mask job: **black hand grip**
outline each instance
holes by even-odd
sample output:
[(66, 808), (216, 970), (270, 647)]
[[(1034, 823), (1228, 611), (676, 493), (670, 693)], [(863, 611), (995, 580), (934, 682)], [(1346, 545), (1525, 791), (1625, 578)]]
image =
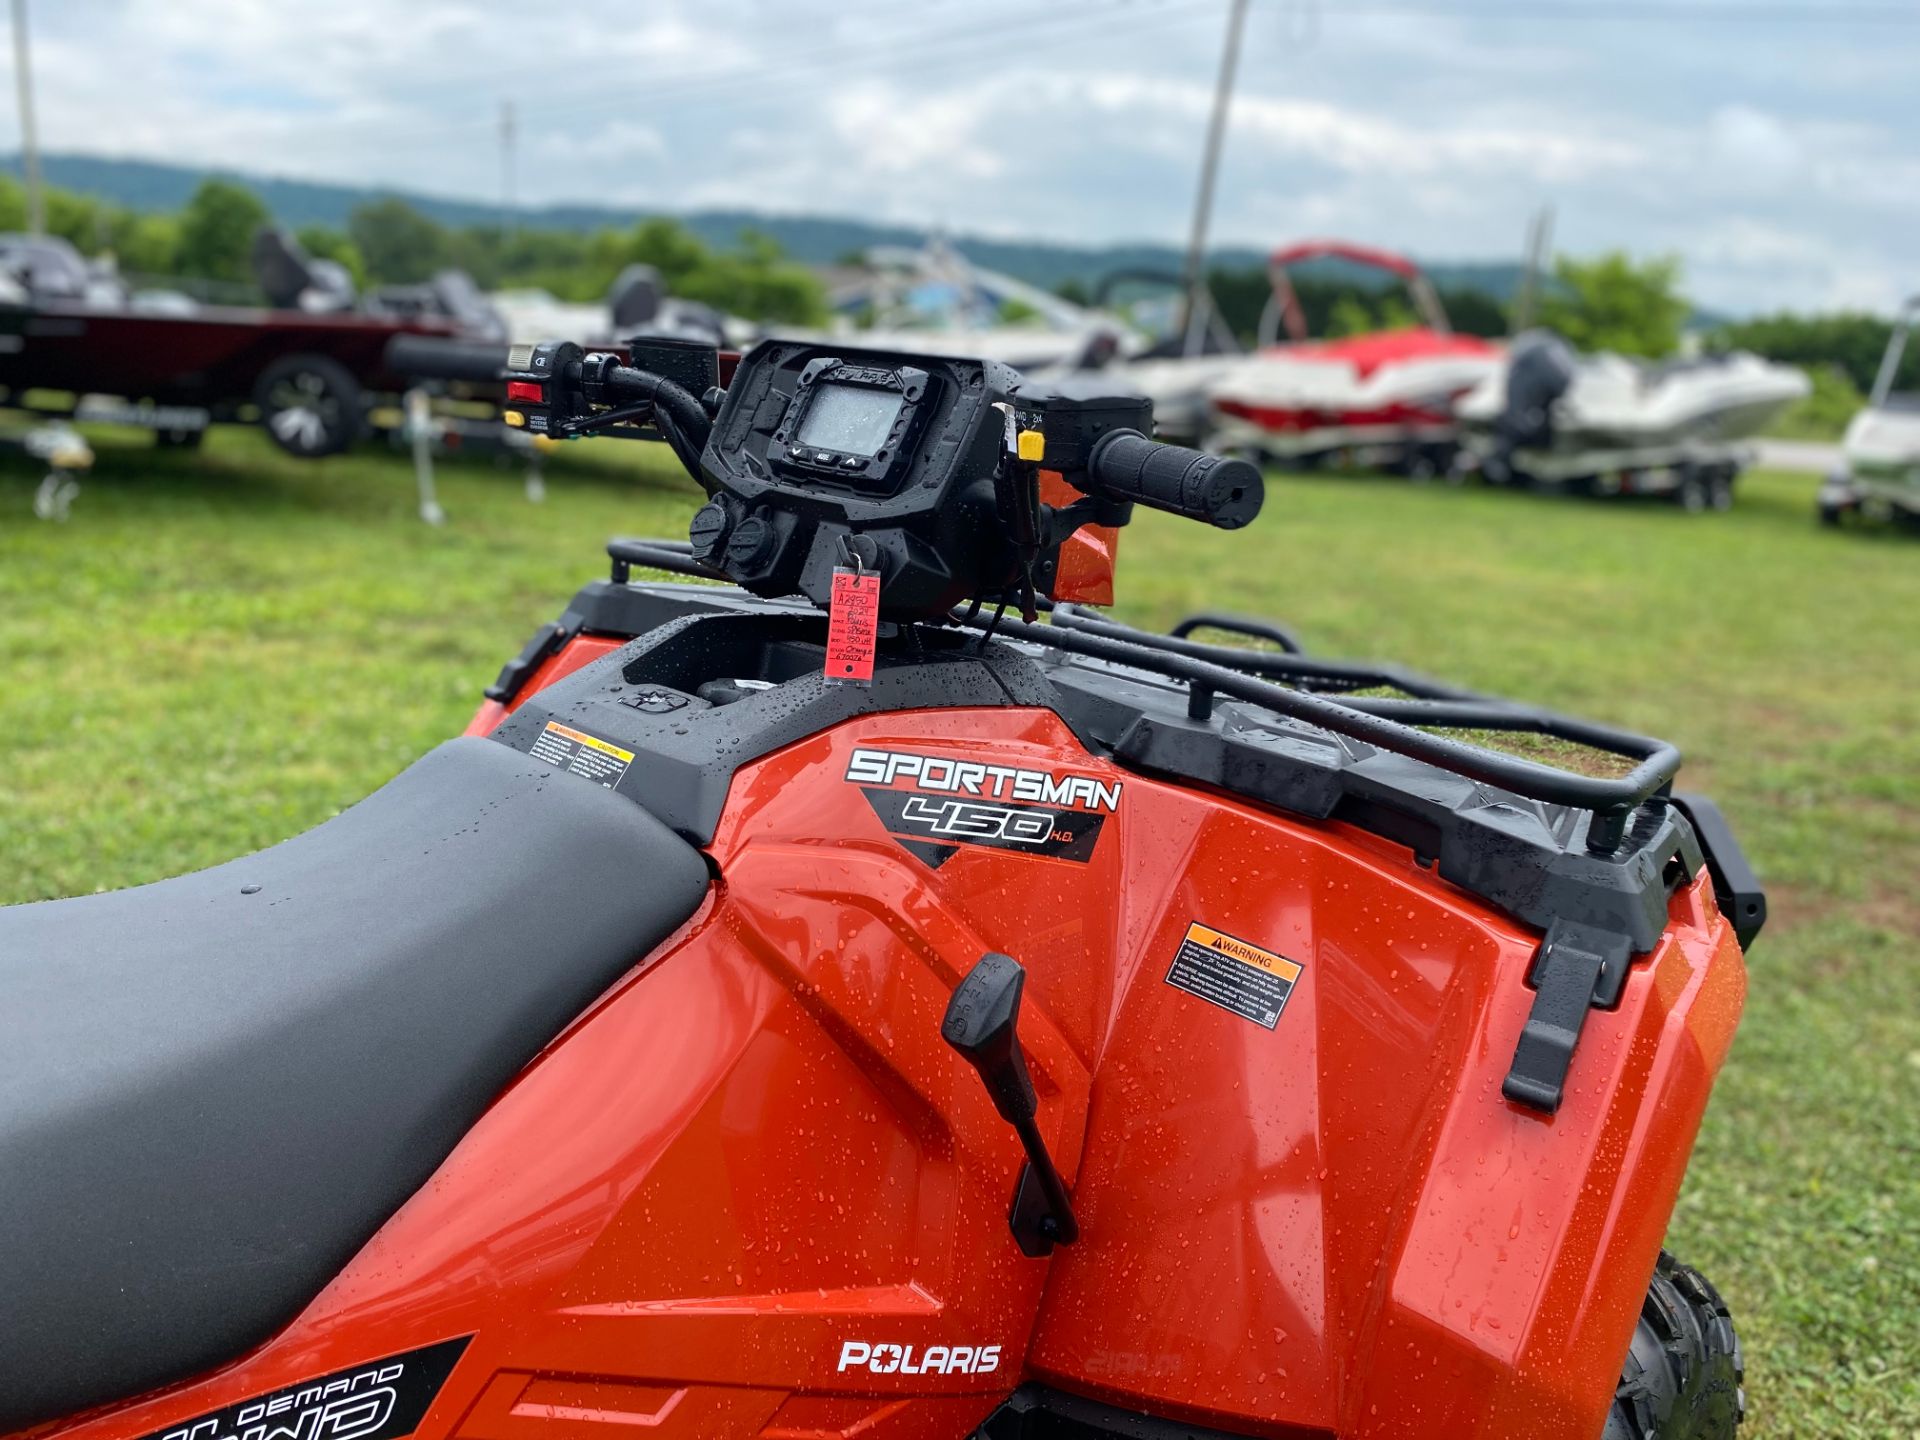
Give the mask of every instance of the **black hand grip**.
[(501, 381), (507, 363), (508, 347), (505, 343), (458, 340), (423, 335), (403, 334), (393, 338), (386, 347), (384, 361), (387, 369), (400, 376), (418, 379), (435, 379), (484, 383)]
[(1016, 1034), (1025, 973), (1020, 963), (1002, 953), (988, 952), (953, 992), (942, 1026), (943, 1038), (979, 1071), (997, 1111), (1012, 1125), (1032, 1124), (1037, 1108), (1037, 1099)]
[(1131, 429), (1110, 432), (1096, 444), (1089, 461), (1089, 485), (1097, 494), (1116, 500), (1131, 501), (1233, 531), (1251, 522), (1261, 510), (1265, 487), (1259, 470), (1251, 464), (1176, 445), (1157, 443)]

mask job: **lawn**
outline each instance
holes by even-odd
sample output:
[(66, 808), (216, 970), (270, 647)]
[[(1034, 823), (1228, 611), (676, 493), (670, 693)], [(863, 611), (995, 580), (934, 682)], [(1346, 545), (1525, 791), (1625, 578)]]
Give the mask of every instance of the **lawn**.
[[(1375, 655), (1675, 738), (1690, 757), (1684, 781), (1719, 798), (1769, 886), (1774, 918), (1754, 952), (1748, 1014), (1698, 1143), (1672, 1246), (1721, 1284), (1747, 1348), (1752, 1436), (1920, 1436), (1920, 585), (1920, 544), (1907, 535), (1822, 532), (1812, 521), (1812, 476), (1750, 476), (1731, 515), (1688, 517), (1665, 505), (1583, 503), (1357, 478), (1277, 479), (1260, 523), (1231, 537), (1149, 515), (1124, 540), (1122, 618), (1161, 626), (1202, 605), (1285, 618), (1321, 653)], [(528, 505), (513, 475), (476, 465), (442, 472), (445, 529), (417, 524), (407, 469), (377, 451), (305, 468), (277, 457), (253, 434), (223, 432), (198, 457), (109, 444), (66, 526), (31, 519), (32, 469), (15, 457), (0, 478), (0, 903), (149, 881), (274, 842), (350, 804), (467, 720), (483, 683), (601, 562), (607, 535), (681, 532), (694, 493), (640, 446), (570, 454), (551, 476), (547, 503)]]

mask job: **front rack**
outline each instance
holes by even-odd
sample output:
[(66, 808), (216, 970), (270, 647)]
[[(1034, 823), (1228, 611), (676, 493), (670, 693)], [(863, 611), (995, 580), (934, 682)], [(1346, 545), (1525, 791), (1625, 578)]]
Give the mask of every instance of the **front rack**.
[[(1326, 660), (1283, 648), (1271, 651), (1222, 646), (1186, 638), (1195, 628), (1223, 629), (1298, 647), (1289, 632), (1257, 622), (1210, 614), (1192, 616), (1170, 635), (1144, 631), (1063, 603), (1050, 605), (1049, 624), (955, 614), (953, 624), (1052, 649), (1134, 668), (1187, 684), (1191, 717), (1207, 719), (1219, 694), (1531, 799), (1592, 813), (1586, 844), (1590, 853), (1609, 854), (1622, 843), (1632, 814), (1645, 800), (1669, 793), (1682, 759), (1679, 750), (1668, 742), (1456, 687), (1398, 666)], [(1614, 777), (1591, 776), (1435, 734), (1427, 726), (1547, 737), (1634, 762), (1626, 774)], [(694, 559), (685, 541), (620, 539), (608, 543), (615, 582), (625, 584), (636, 566), (705, 579), (727, 579)], [(1352, 693), (1378, 689), (1398, 690), (1398, 697)]]

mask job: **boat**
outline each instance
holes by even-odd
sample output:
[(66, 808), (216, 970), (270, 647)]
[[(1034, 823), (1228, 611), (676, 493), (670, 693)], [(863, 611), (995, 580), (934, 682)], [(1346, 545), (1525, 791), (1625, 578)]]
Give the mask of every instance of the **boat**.
[(1124, 354), (1135, 347), (1135, 338), (1101, 314), (1008, 275), (977, 266), (936, 236), (920, 247), (876, 246), (864, 252), (859, 265), (827, 277), (834, 322), (827, 331), (773, 325), (768, 332), (785, 340), (835, 339), (865, 347), (994, 360), (1034, 374), (1077, 368), (1116, 352)]
[(209, 425), (257, 418), (278, 447), (298, 458), (315, 458), (343, 451), (364, 433), (372, 404), (407, 388), (382, 362), (388, 342), (400, 333), (479, 339), (502, 339), (505, 333), (468, 276), (450, 271), (425, 284), (389, 287), (359, 298), (341, 266), (307, 256), (291, 236), (269, 228), (257, 235), (251, 261), (267, 306), (203, 305), (176, 291), (136, 291), (99, 262), (89, 262), (63, 239), (36, 235), (0, 234), (0, 405), (43, 417), (117, 423), (150, 430), (162, 445), (197, 445)]
[[(1500, 368), (1502, 351), (1492, 340), (1454, 333), (1437, 292), (1414, 261), (1389, 251), (1332, 240), (1312, 240), (1276, 250), (1268, 263), (1274, 293), (1261, 324), (1260, 350), (1220, 376), (1211, 387), (1208, 445), (1296, 465), (1340, 458), (1421, 475), (1439, 474), (1451, 466), (1457, 435), (1454, 402)], [(1385, 273), (1405, 286), (1419, 320), (1414, 326), (1314, 341), (1289, 273), (1292, 266), (1323, 258)], [(1289, 340), (1278, 340), (1282, 324)]]
[(597, 304), (560, 300), (542, 288), (519, 288), (493, 292), (487, 298), (504, 322), (507, 338), (514, 343), (541, 343), (562, 339), (584, 344), (609, 344), (636, 338), (695, 340), (733, 348), (750, 338), (751, 327), (705, 304), (670, 295), (656, 267), (635, 262), (623, 268), (610, 286), (605, 299)]
[(1846, 515), (1857, 513), (1920, 522), (1920, 391), (1898, 391), (1894, 389), (1912, 330), (1920, 319), (1920, 294), (1910, 299), (1897, 317), (1866, 408), (1853, 418), (1842, 439), (1842, 464), (1824, 483), (1818, 497), (1818, 513), (1823, 523), (1838, 525)]
[(1532, 329), (1514, 341), (1506, 363), (1456, 406), (1464, 441), (1464, 465), (1495, 483), (1602, 494), (1668, 495), (1688, 510), (1725, 509), (1731, 504), (1734, 482), (1755, 455), (1750, 441), (1787, 407), (1811, 391), (1804, 372), (1745, 352), (1706, 354), (1653, 363), (1610, 353), (1580, 355), (1557, 333)]
[[(1207, 433), (1211, 395), (1219, 380), (1247, 359), (1242, 345), (1226, 323), (1210, 290), (1200, 287), (1197, 307), (1187, 304), (1185, 279), (1173, 273), (1149, 268), (1128, 268), (1107, 274), (1094, 295), (1094, 312), (1111, 317), (1112, 344), (1090, 343), (1066, 363), (1034, 372), (1051, 377), (1067, 371), (1103, 371), (1153, 401), (1157, 437), (1199, 446)], [(1147, 286), (1152, 297), (1122, 307), (1118, 293), (1126, 286)], [(1138, 334), (1145, 327), (1140, 347), (1130, 353), (1120, 337)]]

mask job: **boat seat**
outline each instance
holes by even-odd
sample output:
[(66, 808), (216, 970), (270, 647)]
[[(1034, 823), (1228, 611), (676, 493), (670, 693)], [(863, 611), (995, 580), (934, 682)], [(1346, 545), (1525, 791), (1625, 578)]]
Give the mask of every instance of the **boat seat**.
[(241, 860), (135, 889), (0, 909), (0, 1433), (204, 1371), (264, 1341), (296, 1316), (438, 1167), (504, 1086), (591, 1002), (697, 910), (709, 882), (703, 857), (635, 803), (486, 739), (446, 742), (371, 796), (313, 830)]

